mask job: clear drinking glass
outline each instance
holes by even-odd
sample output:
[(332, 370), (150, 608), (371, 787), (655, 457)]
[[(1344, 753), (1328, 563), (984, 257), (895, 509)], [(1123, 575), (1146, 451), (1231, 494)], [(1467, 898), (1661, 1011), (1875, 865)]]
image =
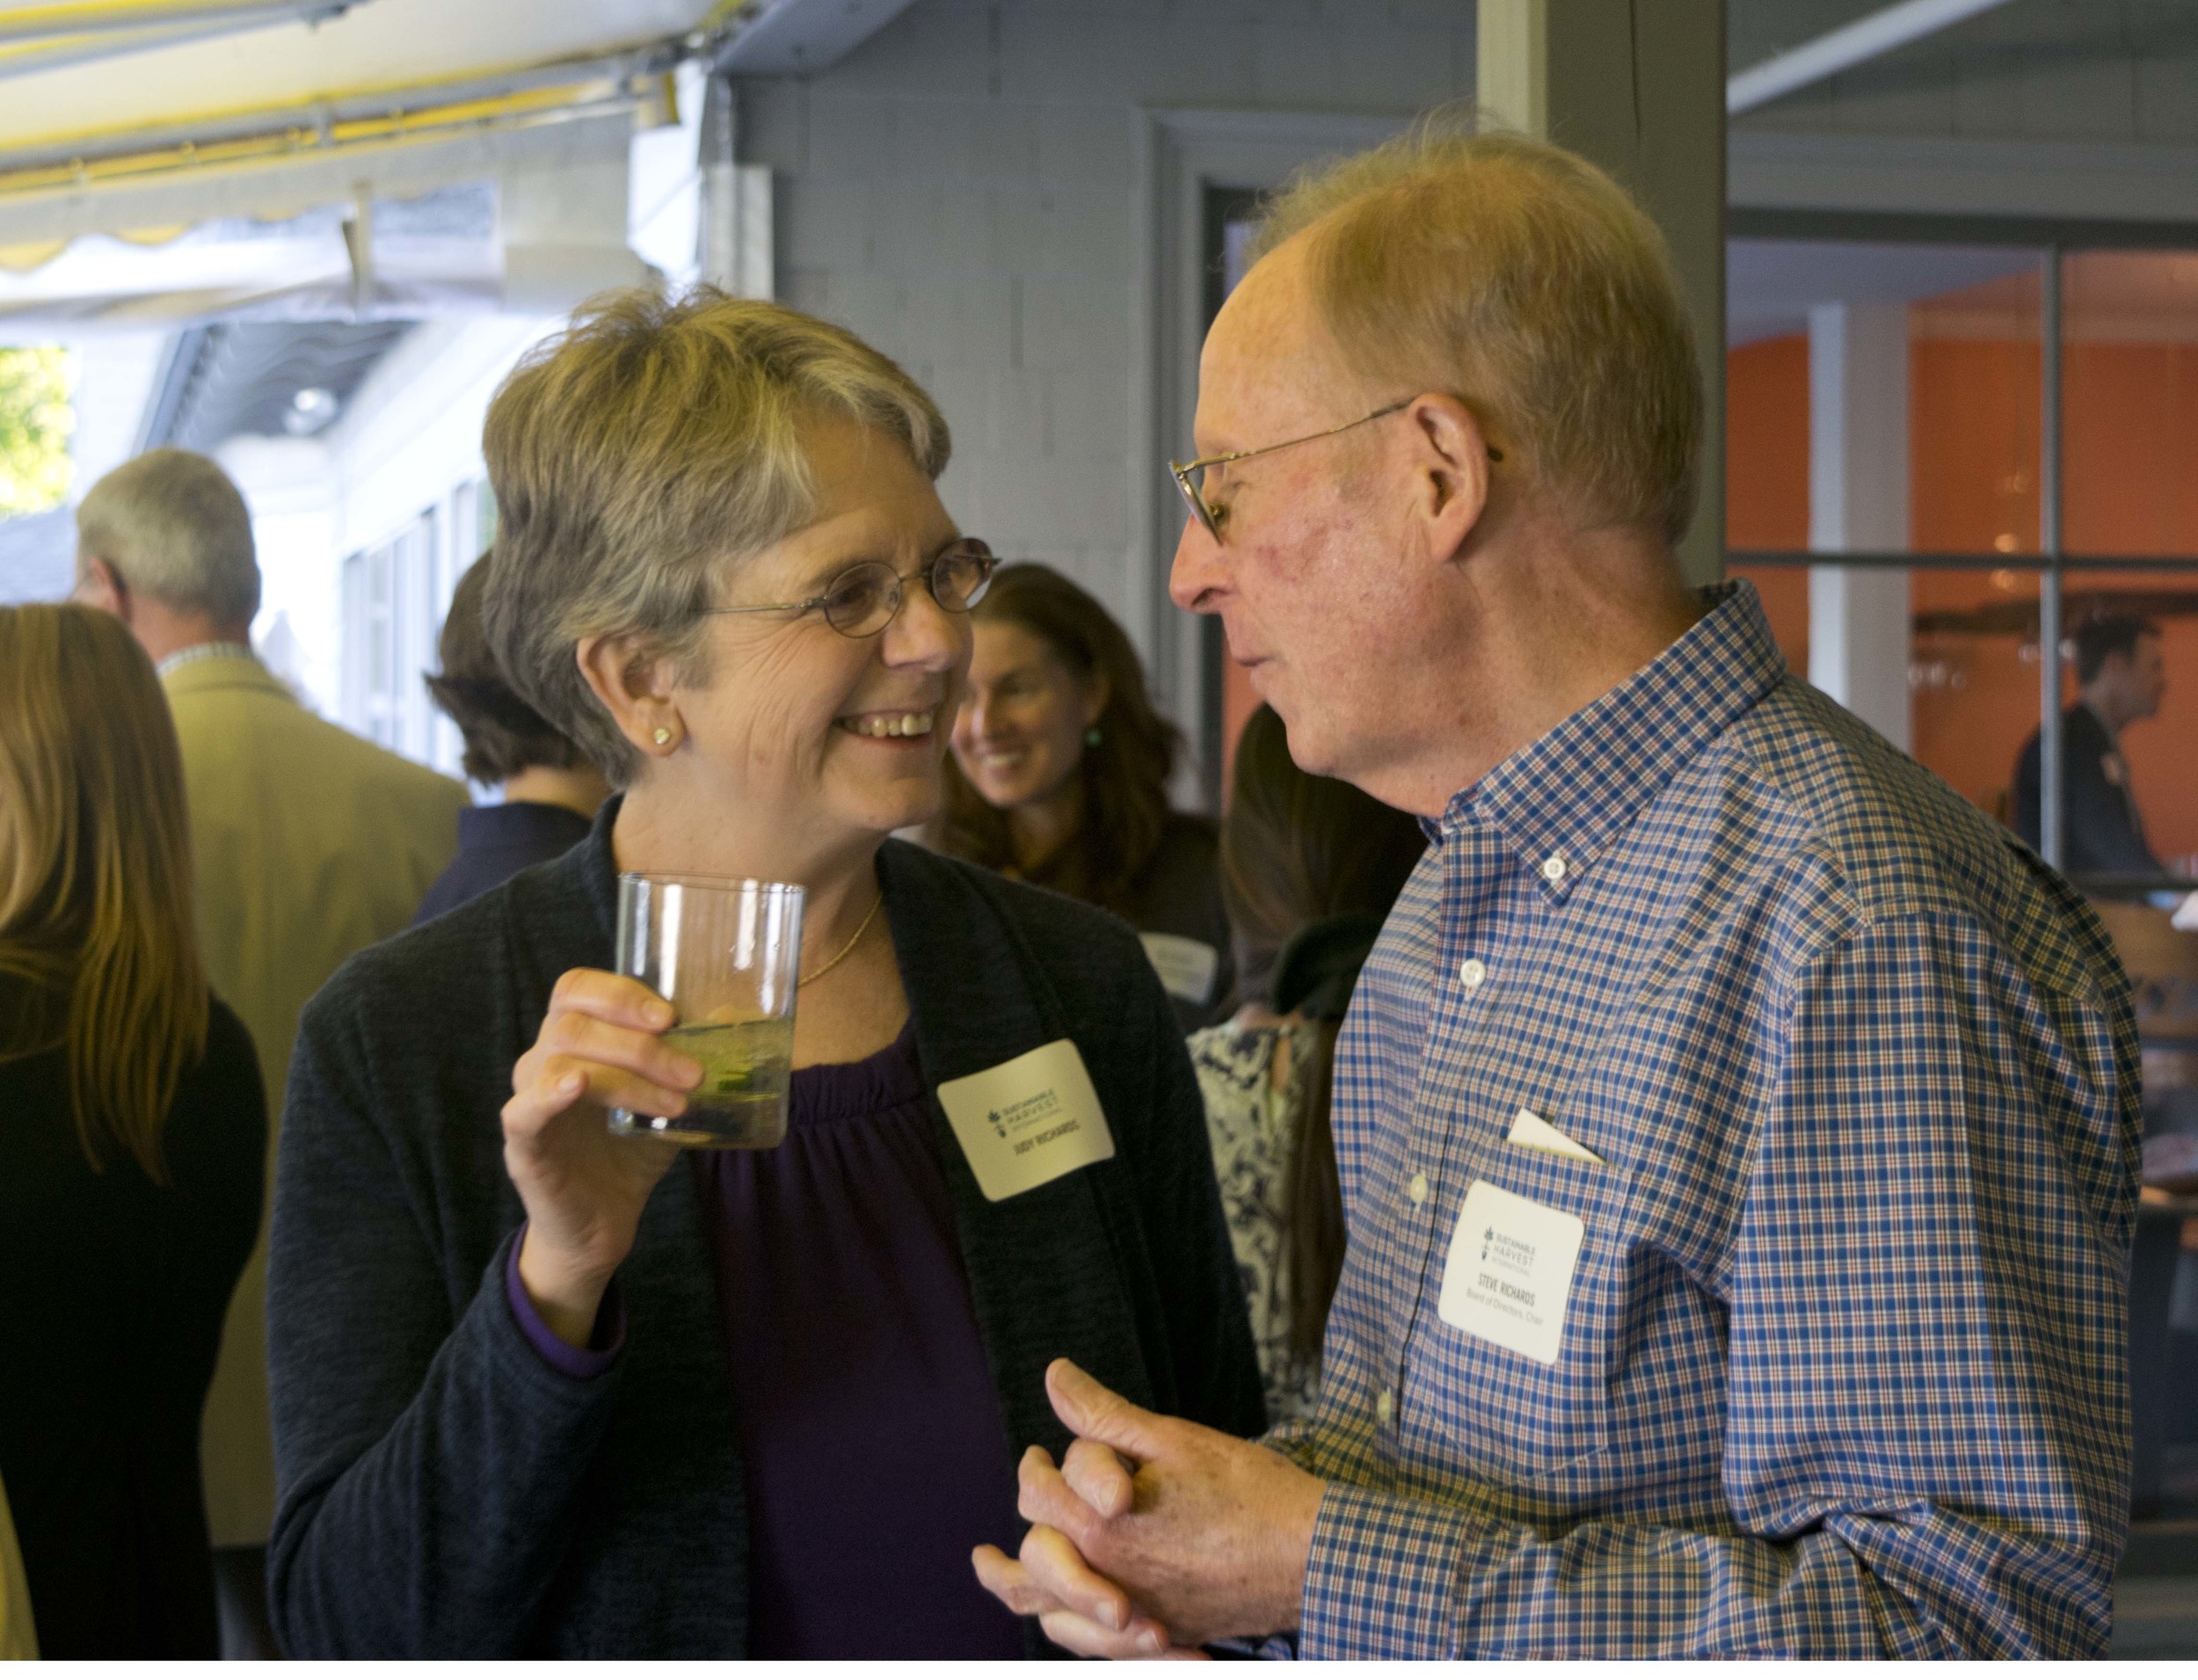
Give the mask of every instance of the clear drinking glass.
[(785, 1134), (804, 895), (800, 885), (753, 880), (629, 873), (620, 878), (616, 971), (648, 985), (675, 1008), (676, 1023), (663, 1035), (665, 1042), (701, 1063), (705, 1072), (683, 1115), (673, 1120), (617, 1109), (608, 1121), (614, 1134), (661, 1138), (692, 1148), (775, 1148)]

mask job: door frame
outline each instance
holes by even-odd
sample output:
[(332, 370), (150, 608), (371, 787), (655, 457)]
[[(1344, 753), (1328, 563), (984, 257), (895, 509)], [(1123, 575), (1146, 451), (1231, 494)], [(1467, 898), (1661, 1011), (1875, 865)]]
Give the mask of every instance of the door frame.
[(1219, 718), (1210, 716), (1219, 687), (1219, 644), (1168, 600), (1168, 576), (1184, 516), (1165, 463), (1189, 456), (1197, 390), (1197, 360), (1205, 325), (1204, 210), (1208, 185), (1274, 190), (1310, 163), (1368, 149), (1407, 128), (1414, 113), (1154, 108), (1140, 108), (1136, 135), (1132, 385), (1129, 475), (1131, 634), (1146, 657), (1158, 706), (1183, 730), (1197, 761), (1179, 767), (1174, 793), (1189, 808), (1218, 811), (1218, 761), (1212, 761)]

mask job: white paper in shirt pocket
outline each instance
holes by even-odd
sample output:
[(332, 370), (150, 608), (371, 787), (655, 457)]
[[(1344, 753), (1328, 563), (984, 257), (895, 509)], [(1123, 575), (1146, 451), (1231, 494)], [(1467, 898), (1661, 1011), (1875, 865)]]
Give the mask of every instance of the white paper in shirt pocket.
[(1531, 1148), (1597, 1165), (1605, 1165), (1602, 1158), (1574, 1140), (1528, 1108), (1519, 1108), (1506, 1138), (1513, 1145)]

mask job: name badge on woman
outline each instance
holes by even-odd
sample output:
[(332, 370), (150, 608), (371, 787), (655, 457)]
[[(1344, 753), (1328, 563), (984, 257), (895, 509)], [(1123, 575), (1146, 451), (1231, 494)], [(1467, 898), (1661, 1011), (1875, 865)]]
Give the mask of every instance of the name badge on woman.
[(986, 1200), (995, 1203), (1028, 1191), (1087, 1165), (1110, 1159), (1116, 1153), (1111, 1132), (1089, 1075), (1074, 1041), (1063, 1037), (984, 1072), (942, 1083), (936, 1093)]
[(1210, 1002), (1219, 967), (1219, 952), (1213, 946), (1183, 936), (1146, 932), (1139, 936), (1148, 958), (1168, 994), (1199, 1007)]

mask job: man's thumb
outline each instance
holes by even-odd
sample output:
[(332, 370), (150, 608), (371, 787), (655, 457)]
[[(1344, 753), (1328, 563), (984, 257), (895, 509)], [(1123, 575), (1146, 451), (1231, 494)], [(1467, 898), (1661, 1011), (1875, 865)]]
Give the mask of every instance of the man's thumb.
[(1139, 1460), (1153, 1456), (1159, 1448), (1154, 1426), (1161, 1422), (1156, 1415), (1138, 1407), (1063, 1357), (1051, 1363), (1045, 1374), (1049, 1396), (1058, 1416), (1074, 1434), (1124, 1452)]

